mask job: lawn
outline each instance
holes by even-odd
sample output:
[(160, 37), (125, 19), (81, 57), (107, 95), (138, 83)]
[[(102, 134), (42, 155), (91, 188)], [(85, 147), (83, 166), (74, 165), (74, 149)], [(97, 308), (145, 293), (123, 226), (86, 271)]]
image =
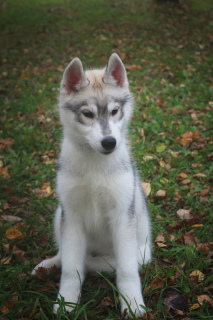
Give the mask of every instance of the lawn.
[[(56, 319), (51, 310), (59, 289), (60, 270), (54, 269), (48, 274), (42, 269), (35, 278), (30, 275), (31, 270), (40, 261), (55, 254), (52, 224), (57, 201), (55, 190), (55, 178), (62, 134), (57, 107), (58, 90), (63, 71), (70, 60), (76, 56), (80, 57), (85, 68), (105, 66), (111, 53), (116, 51), (122, 59), (127, 69), (130, 85), (135, 98), (135, 110), (129, 132), (133, 155), (140, 171), (142, 184), (148, 197), (153, 234), (153, 258), (151, 264), (143, 267), (141, 277), (147, 310), (146, 319), (186, 319), (210, 319), (213, 313), (212, 256), (213, 250), (212, 223), (213, 141), (212, 137), (213, 95), (213, 22), (212, 17), (213, 5), (210, 0), (186, 0), (181, 5), (172, 1), (136, 0), (80, 0), (76, 1), (64, 0), (16, 0), (0, 1), (0, 99), (1, 103), (0, 126), (0, 238), (0, 320), (33, 319)], [(121, 319), (120, 310), (113, 273), (94, 276), (88, 276), (83, 286), (81, 303), (72, 314), (58, 314), (57, 319)]]

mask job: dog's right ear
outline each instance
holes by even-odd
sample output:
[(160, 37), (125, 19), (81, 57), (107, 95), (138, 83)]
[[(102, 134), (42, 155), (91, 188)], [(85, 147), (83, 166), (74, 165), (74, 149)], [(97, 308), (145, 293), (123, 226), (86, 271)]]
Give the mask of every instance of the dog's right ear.
[(75, 92), (78, 92), (80, 89), (89, 85), (89, 82), (86, 77), (81, 61), (79, 58), (74, 58), (69, 64), (66, 68), (64, 72), (62, 82), (62, 86), (64, 87), (68, 94)]

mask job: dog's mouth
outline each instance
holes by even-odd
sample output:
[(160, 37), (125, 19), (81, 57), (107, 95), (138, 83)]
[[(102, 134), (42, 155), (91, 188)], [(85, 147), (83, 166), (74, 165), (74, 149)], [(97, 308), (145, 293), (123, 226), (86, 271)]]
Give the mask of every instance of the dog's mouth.
[(116, 149), (114, 149), (110, 151), (101, 151), (101, 154), (108, 155), (112, 153), (114, 153), (112, 152)]

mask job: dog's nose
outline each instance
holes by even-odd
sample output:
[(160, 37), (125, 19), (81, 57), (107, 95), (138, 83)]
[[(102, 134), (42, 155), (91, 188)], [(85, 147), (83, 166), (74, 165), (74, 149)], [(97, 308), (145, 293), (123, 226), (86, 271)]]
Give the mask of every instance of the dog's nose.
[(104, 138), (101, 142), (102, 147), (106, 150), (108, 151), (112, 151), (115, 148), (116, 144), (116, 140), (115, 138), (111, 136), (108, 136)]

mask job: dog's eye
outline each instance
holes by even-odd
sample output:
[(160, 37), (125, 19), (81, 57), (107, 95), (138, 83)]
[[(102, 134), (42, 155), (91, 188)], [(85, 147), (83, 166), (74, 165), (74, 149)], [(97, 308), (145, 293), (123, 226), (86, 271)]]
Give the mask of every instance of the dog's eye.
[(116, 109), (113, 109), (111, 113), (112, 115), (113, 116), (117, 114), (118, 110), (118, 108), (114, 108)]
[(85, 110), (83, 111), (82, 112), (85, 117), (93, 119), (94, 117), (94, 115), (91, 111)]

